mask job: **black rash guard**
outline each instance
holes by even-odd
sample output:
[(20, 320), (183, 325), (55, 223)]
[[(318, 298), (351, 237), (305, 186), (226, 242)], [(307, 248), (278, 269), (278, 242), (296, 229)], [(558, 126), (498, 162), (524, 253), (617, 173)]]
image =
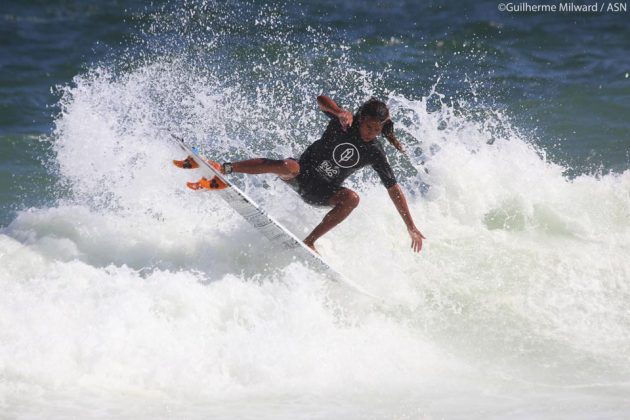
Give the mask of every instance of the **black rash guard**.
[(329, 201), (332, 195), (339, 191), (344, 180), (359, 169), (367, 165), (371, 165), (377, 173), (385, 187), (389, 188), (397, 183), (396, 179), (382, 147), (378, 140), (366, 142), (361, 139), (359, 132), (359, 118), (355, 116), (351, 127), (344, 133), (338, 119), (327, 113), (332, 118), (321, 138), (309, 146), (299, 159), (300, 172), (297, 178), (298, 191), (305, 201), (318, 205), (329, 205)]

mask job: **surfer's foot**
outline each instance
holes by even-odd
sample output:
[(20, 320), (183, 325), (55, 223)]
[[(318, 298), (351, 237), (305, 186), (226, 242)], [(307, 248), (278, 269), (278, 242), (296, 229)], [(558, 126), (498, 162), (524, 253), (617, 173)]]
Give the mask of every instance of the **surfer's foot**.
[(214, 169), (222, 174), (225, 174), (224, 167), (224, 166), (217, 162), (212, 160), (206, 160), (208, 164), (210, 164)]
[(220, 190), (224, 189), (228, 187), (228, 185), (216, 177), (209, 180), (203, 176), (199, 181), (195, 182), (188, 182), (187, 187), (193, 190), (207, 189), (210, 190)]
[(173, 164), (179, 168), (186, 169), (194, 169), (199, 167), (199, 166), (194, 160), (191, 156), (190, 156), (183, 160), (173, 160)]
[(319, 253), (317, 249), (315, 248), (314, 243), (309, 242), (305, 241), (304, 240), (304, 244), (308, 247), (313, 251), (319, 255)]

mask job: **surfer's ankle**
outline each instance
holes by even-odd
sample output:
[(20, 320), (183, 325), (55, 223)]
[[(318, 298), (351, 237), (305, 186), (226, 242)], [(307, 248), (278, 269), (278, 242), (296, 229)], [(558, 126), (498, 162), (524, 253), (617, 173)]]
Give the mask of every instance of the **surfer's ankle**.
[(319, 253), (315, 247), (314, 245), (314, 241), (306, 240), (306, 238), (303, 242), (305, 245), (315, 252), (319, 254)]

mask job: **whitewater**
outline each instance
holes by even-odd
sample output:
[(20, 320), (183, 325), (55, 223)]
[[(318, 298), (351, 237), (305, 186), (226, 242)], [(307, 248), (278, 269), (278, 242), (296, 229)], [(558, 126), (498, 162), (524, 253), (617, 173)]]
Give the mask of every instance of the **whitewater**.
[[(171, 160), (184, 158), (169, 138), (171, 133), (182, 135), (216, 160), (296, 156), (321, 135), (328, 119), (317, 110), (316, 94), (327, 93), (352, 109), (382, 88), (383, 75), (363, 71), (340, 59), (341, 79), (355, 81), (339, 92), (324, 92), (307, 64), (287, 63), (288, 72), (254, 88), (213, 69), (170, 56), (122, 70), (97, 65), (60, 88), (61, 100), (52, 135), (42, 139), (52, 155), (45, 163), (60, 178), (51, 205), (21, 210), (12, 222), (0, 230), (0, 418), (255, 418), (259, 419), (624, 418), (630, 411), (630, 171), (567, 176), (564, 165), (551, 161), (532, 136), (519, 130), (500, 111), (472, 112), (482, 106), (474, 101), (450, 102), (440, 91), (439, 79), (431, 92), (418, 97), (394, 91), (384, 93), (408, 155), (385, 145), (416, 222), (426, 238), (421, 254), (412, 253), (406, 229), (378, 179), (366, 169), (347, 184), (359, 192), (362, 202), (349, 218), (318, 242), (319, 251), (329, 263), (382, 301), (337, 292), (326, 278), (273, 247), (212, 192), (192, 192), (184, 186), (196, 175), (173, 167)], [(309, 206), (274, 176), (233, 176), (234, 182), (296, 236), (305, 237), (326, 212)], [(268, 67), (253, 68), (264, 75)]]

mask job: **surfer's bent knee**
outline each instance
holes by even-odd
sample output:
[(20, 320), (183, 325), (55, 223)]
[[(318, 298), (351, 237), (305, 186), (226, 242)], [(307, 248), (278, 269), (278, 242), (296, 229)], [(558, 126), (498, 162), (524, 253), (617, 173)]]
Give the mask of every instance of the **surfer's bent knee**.
[(354, 209), (358, 206), (360, 201), (360, 197), (356, 192), (351, 190), (347, 190), (346, 198), (345, 200), (350, 207)]
[(294, 159), (290, 158), (283, 160), (283, 165), (289, 174), (293, 177), (299, 175), (300, 171), (300, 166), (298, 162)]
[(356, 208), (359, 204), (360, 200), (360, 196), (354, 191), (350, 189), (344, 187), (342, 188), (330, 198), (330, 205), (335, 206), (339, 204), (345, 205), (352, 209)]

